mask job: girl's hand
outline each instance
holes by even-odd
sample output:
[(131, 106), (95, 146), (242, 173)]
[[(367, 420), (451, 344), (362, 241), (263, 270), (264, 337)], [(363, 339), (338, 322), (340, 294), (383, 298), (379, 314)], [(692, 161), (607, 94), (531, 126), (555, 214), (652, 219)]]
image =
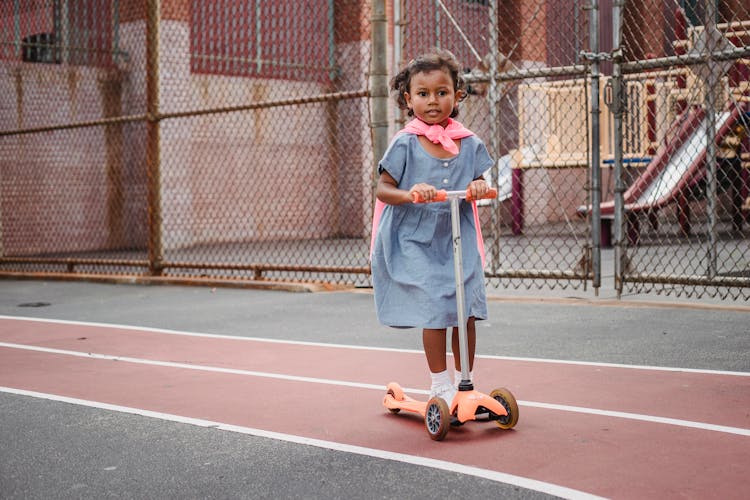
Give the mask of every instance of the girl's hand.
[(434, 186), (424, 183), (418, 183), (413, 186), (409, 191), (410, 202), (413, 200), (413, 193), (417, 193), (424, 202), (430, 202), (435, 198), (437, 194), (437, 190)]
[(470, 199), (475, 200), (479, 199), (486, 194), (490, 189), (487, 183), (484, 179), (476, 179), (470, 183), (467, 189), (470, 195)]

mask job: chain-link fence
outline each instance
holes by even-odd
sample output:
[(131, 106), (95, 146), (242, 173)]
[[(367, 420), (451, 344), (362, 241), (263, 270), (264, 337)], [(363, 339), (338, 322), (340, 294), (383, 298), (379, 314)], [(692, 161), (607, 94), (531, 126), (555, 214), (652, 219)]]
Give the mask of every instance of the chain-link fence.
[(472, 95), (461, 104), (460, 120), (484, 139), (497, 163), (486, 175), (500, 190), (500, 198), (479, 208), (488, 252), (487, 281), (494, 287), (615, 287), (621, 292), (638, 291), (748, 298), (750, 294), (750, 252), (747, 235), (749, 142), (744, 137), (749, 84), (750, 8), (745, 0), (223, 0), (211, 2), (167, 0), (0, 1), (0, 272), (4, 275), (119, 275), (206, 280), (318, 280), (367, 286), (374, 163), (403, 121), (383, 85), (407, 60), (434, 45), (453, 51), (464, 64)]
[(367, 67), (370, 57), (370, 4), (356, 0), (318, 1), (277, 0), (163, 1), (90, 0), (86, 1), (40, 0), (0, 2), (3, 38), (0, 59), (2, 110), (0, 216), (2, 220), (2, 269), (22, 273), (82, 273), (234, 278), (250, 278), (368, 282), (366, 239), (369, 231), (372, 153), (367, 106)]

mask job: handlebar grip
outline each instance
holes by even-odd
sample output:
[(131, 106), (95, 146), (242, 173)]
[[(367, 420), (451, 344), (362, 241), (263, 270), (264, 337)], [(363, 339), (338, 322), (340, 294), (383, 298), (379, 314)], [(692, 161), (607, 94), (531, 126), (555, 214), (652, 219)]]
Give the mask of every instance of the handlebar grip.
[[(447, 191), (443, 190), (438, 190), (435, 197), (429, 202), (439, 202), (447, 200)], [(412, 192), (413, 203), (428, 203), (421, 196), (418, 192)]]
[[(489, 191), (482, 196), (477, 199), (493, 199), (497, 198), (497, 190), (493, 188), (490, 188)], [(470, 192), (467, 190), (466, 196), (466, 200), (468, 201), (472, 201), (473, 197), (472, 199)]]

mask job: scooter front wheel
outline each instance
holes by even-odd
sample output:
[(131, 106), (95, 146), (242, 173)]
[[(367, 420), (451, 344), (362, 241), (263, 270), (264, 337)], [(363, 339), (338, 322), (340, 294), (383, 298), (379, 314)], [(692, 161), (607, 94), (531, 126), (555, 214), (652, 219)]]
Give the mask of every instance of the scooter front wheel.
[(449, 408), (445, 400), (439, 397), (432, 397), (427, 403), (424, 420), (426, 428), (431, 438), (436, 441), (440, 441), (444, 439), (450, 427), (450, 419)]
[(502, 429), (509, 429), (515, 426), (519, 417), (519, 412), (517, 403), (512, 393), (507, 388), (495, 388), (490, 394), (490, 396), (501, 404), (505, 408), (507, 415), (495, 420), (496, 424)]

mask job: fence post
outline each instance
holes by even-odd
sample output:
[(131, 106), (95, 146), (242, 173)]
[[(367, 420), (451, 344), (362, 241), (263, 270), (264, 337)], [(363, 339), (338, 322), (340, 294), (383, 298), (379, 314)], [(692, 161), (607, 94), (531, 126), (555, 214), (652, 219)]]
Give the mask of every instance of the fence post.
[(623, 85), (622, 66), (621, 32), (622, 28), (622, 10), (625, 0), (615, 0), (612, 9), (613, 37), (613, 53), (612, 98), (611, 110), (613, 114), (614, 162), (614, 177), (615, 181), (614, 196), (614, 222), (613, 226), (614, 248), (614, 285), (619, 299), (623, 289), (623, 277), (625, 253), (625, 244), (623, 236), (624, 218), (624, 195), (625, 189), (623, 175), (623, 155), (622, 120), (625, 107), (625, 99), (626, 93)]
[(162, 229), (161, 202), (160, 121), (159, 110), (159, 44), (160, 0), (147, 0), (146, 42), (147, 130), (147, 167), (148, 189), (149, 266), (151, 275), (161, 275), (163, 266)]
[(600, 145), (600, 92), (599, 43), (599, 9), (598, 0), (592, 0), (589, 9), (589, 35), (591, 75), (591, 196), (592, 210), (591, 214), (592, 254), (593, 281), (592, 285), (597, 296), (601, 283), (601, 216), (600, 212), (601, 194)]
[[(498, 120), (499, 114), (498, 83), (497, 79), (499, 46), (498, 35), (499, 31), (498, 10), (497, 0), (490, 0), (488, 10), (490, 18), (489, 25), (489, 84), (487, 97), (489, 104), (490, 134), (490, 153), (495, 160), (491, 170), (491, 176), (495, 181), (497, 189), (499, 186), (499, 169), (498, 165), (499, 151), (499, 139)], [(500, 233), (498, 229), (500, 224), (500, 203), (494, 198), (491, 203), (492, 251), (491, 269), (495, 273), (500, 267)]]
[(706, 90), (705, 96), (706, 120), (706, 195), (708, 223), (707, 258), (708, 267), (706, 273), (707, 277), (714, 278), (717, 272), (717, 175), (715, 135), (716, 137), (716, 119), (717, 91), (721, 76), (714, 53), (718, 46), (716, 20), (716, 2), (712, 0), (705, 0), (705, 9), (704, 33), (705, 41), (705, 49), (707, 53), (707, 71), (703, 73), (706, 77), (704, 82)]
[(372, 139), (373, 145), (373, 188), (377, 174), (377, 164), (384, 154), (388, 145), (388, 114), (387, 110), (388, 100), (387, 42), (387, 20), (385, 6), (385, 0), (374, 0), (372, 7), (371, 25), (372, 29), (372, 52), (370, 64), (369, 87)]

